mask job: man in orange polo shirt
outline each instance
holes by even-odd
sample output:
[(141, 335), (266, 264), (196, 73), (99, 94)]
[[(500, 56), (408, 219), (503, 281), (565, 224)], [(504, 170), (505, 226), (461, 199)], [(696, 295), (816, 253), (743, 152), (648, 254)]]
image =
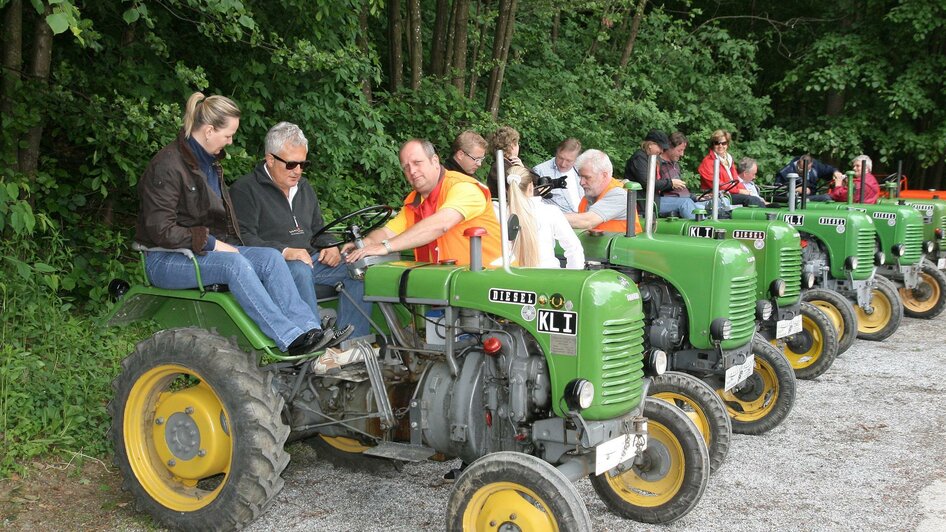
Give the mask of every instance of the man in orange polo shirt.
[[(580, 184), (585, 194), (576, 213), (565, 213), (566, 219), (575, 230), (587, 230), (592, 229), (613, 232), (625, 232), (627, 228), (627, 194), (621, 181), (613, 178), (613, 166), (608, 156), (600, 150), (590, 149), (582, 153), (574, 163), (580, 177)], [(640, 221), (635, 219), (636, 232), (641, 233)]]
[(383, 227), (374, 231), (365, 238), (365, 247), (348, 253), (347, 262), (354, 262), (366, 256), (387, 254), (413, 248), (416, 260), (426, 262), (438, 262), (451, 259), (463, 266), (470, 263), (470, 240), (462, 234), (470, 227), (483, 227), (488, 233), (482, 240), (483, 264), (494, 264), (501, 256), (499, 223), (494, 213), (488, 189), (473, 178), (459, 172), (444, 170), (431, 142), (421, 139), (411, 139), (402, 145), (399, 156), (402, 171), (414, 190), (406, 197), (400, 213)]

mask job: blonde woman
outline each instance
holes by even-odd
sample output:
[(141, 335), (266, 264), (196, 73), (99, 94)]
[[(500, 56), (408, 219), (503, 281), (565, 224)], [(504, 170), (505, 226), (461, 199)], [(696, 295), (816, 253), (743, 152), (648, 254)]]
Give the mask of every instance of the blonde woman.
[(566, 259), (566, 269), (583, 269), (585, 260), (581, 243), (562, 212), (555, 206), (544, 203), (541, 198), (534, 195), (534, 181), (537, 175), (523, 166), (514, 166), (509, 168), (507, 177), (510, 212), (518, 216), (520, 224), (520, 232), (513, 245), (513, 251), (521, 267), (561, 268), (561, 263), (555, 255), (555, 247), (556, 241), (563, 248)]

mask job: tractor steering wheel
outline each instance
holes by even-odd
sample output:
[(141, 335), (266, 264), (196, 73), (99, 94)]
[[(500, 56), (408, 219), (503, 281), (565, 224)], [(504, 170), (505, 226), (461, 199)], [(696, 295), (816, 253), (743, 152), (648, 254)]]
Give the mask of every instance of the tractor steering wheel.
[[(727, 193), (735, 188), (740, 182), (736, 180), (732, 180), (719, 188), (719, 193), (722, 194)], [(702, 202), (707, 201), (712, 198), (713, 194), (712, 189), (704, 192), (696, 198), (695, 202)]]
[[(324, 226), (311, 237), (310, 243), (313, 247), (320, 248), (334, 247), (362, 238), (386, 223), (395, 210), (391, 207), (386, 205), (376, 205), (363, 208), (336, 219)], [(327, 243), (317, 241), (325, 234), (333, 239)]]

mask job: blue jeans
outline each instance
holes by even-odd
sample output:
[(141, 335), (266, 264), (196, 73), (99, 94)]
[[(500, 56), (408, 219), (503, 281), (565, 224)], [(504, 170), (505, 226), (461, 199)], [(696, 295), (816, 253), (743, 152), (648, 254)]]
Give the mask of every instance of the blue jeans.
[[(231, 293), (246, 313), (260, 328), (262, 332), (272, 339), (280, 350), (286, 351), (290, 343), (306, 332), (320, 327), (320, 322), (299, 295), (285, 260), (279, 252), (270, 248), (240, 246), (237, 253), (212, 251), (196, 257), (204, 285), (227, 284)], [(183, 254), (171, 252), (147, 252), (146, 257), (146, 273), (153, 285), (164, 289), (188, 289), (198, 287), (193, 262)]]
[(340, 295), (338, 311), (338, 324), (343, 327), (351, 324), (354, 328), (353, 337), (368, 335), (371, 328), (368, 319), (358, 309), (360, 308), (366, 314), (371, 315), (371, 304), (364, 301), (364, 282), (350, 277), (346, 264), (342, 261), (338, 266), (332, 267), (318, 262), (318, 253), (312, 256), (313, 264), (312, 268), (301, 260), (286, 261), (300, 296), (317, 316), (319, 313), (315, 285), (335, 286), (338, 282), (342, 282), (345, 290), (357, 304), (357, 308), (345, 296)]
[(659, 216), (678, 216), (687, 219), (696, 219), (692, 211), (699, 207), (690, 197), (666, 196), (660, 196), (660, 205)]

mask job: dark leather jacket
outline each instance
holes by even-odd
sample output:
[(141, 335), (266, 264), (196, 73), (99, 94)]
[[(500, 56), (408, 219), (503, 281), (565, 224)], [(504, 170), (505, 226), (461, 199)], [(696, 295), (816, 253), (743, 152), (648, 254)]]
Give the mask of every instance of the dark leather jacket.
[(226, 185), (223, 180), (222, 169), (218, 162), (213, 163), (220, 180), (222, 197), (218, 197), (209, 187), (202, 171), (181, 130), (176, 140), (163, 148), (150, 162), (138, 184), (140, 207), (136, 228), (135, 240), (148, 247), (179, 248), (188, 248), (201, 255), (208, 241), (208, 234), (231, 245), (242, 245), (238, 224)]

